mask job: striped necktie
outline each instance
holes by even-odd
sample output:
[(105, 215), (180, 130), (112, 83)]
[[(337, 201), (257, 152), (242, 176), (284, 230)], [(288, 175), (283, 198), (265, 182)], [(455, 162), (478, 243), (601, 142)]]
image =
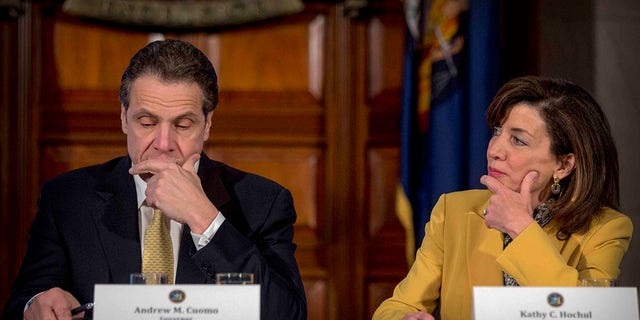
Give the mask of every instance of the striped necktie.
[(168, 279), (168, 284), (173, 284), (173, 267), (174, 265), (173, 248), (168, 225), (161, 210), (154, 208), (154, 214), (151, 223), (149, 224), (145, 233), (143, 254), (142, 273), (162, 273), (167, 275)]

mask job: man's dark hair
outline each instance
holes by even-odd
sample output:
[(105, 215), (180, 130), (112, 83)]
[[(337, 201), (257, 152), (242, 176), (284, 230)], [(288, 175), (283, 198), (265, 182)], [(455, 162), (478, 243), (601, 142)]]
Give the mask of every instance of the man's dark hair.
[(218, 91), (217, 76), (211, 62), (205, 54), (190, 43), (178, 40), (161, 40), (150, 43), (135, 54), (130, 61), (129, 65), (122, 76), (119, 95), (120, 101), (125, 109), (128, 110), (132, 83), (141, 76), (152, 75), (167, 83), (180, 82), (192, 82), (198, 84), (203, 94), (203, 103), (202, 108), (205, 115), (214, 110), (218, 102)]

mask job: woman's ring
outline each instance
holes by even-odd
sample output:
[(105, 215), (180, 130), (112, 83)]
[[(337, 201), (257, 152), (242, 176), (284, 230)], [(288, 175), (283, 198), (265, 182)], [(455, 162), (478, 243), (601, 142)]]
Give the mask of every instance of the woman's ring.
[(483, 216), (484, 218), (487, 214), (487, 209), (486, 207), (483, 211)]

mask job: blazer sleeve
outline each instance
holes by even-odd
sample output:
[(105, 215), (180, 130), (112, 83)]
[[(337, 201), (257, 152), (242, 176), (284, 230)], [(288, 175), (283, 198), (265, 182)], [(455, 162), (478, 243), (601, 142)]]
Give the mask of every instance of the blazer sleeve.
[[(197, 265), (201, 267), (212, 281), (215, 277), (215, 273), (222, 272), (254, 272), (254, 280), (261, 285), (261, 319), (306, 319), (306, 300), (304, 290), (294, 254), (296, 246), (293, 242), (293, 225), (296, 219), (296, 214), (291, 193), (282, 187), (275, 195), (268, 205), (261, 205), (257, 209), (253, 204), (243, 210), (256, 211), (267, 211), (265, 217), (254, 231), (248, 234), (239, 230), (240, 226), (236, 226), (227, 219), (218, 230), (211, 242), (201, 249), (194, 253), (192, 257)], [(250, 222), (255, 223), (255, 218)]]
[(631, 220), (622, 214), (608, 210), (594, 221), (589, 231), (582, 235), (574, 234), (564, 243), (556, 241), (555, 236), (546, 232), (538, 225), (533, 223), (522, 232), (504, 251), (496, 261), (523, 286), (575, 286), (580, 278), (617, 278), (619, 274), (619, 266), (623, 256), (628, 248), (633, 228)]
[(444, 255), (445, 198), (443, 194), (433, 208), (429, 222), (425, 226), (425, 236), (416, 254), (416, 259), (408, 274), (395, 288), (392, 296), (381, 303), (375, 312), (373, 318), (374, 320), (395, 319), (400, 319), (408, 312), (426, 311), (432, 314), (437, 307), (442, 281), (442, 271)]

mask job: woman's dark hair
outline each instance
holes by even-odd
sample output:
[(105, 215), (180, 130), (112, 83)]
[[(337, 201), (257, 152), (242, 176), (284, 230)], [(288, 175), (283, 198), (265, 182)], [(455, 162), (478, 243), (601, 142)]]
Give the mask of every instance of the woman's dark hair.
[[(512, 79), (500, 89), (487, 110), (487, 122), (490, 127), (500, 126), (506, 119), (510, 111), (516, 104), (523, 103), (537, 110), (545, 123), (551, 142), (551, 153), (558, 157), (572, 153), (575, 157), (575, 168), (571, 174), (560, 181), (562, 189), (553, 205), (553, 218), (558, 228), (556, 236), (560, 239), (588, 230), (590, 224), (603, 207), (619, 208), (619, 168), (617, 151), (606, 116), (598, 104), (586, 90), (566, 80), (528, 76)], [(553, 181), (549, 181), (547, 191)]]
[(217, 76), (211, 62), (204, 53), (191, 44), (178, 40), (164, 40), (151, 42), (133, 56), (121, 79), (119, 98), (126, 111), (129, 106), (129, 96), (132, 84), (138, 78), (145, 75), (157, 76), (161, 81), (172, 82), (190, 82), (197, 83), (203, 94), (203, 104), (202, 108), (205, 115), (214, 110), (218, 102), (218, 91)]

